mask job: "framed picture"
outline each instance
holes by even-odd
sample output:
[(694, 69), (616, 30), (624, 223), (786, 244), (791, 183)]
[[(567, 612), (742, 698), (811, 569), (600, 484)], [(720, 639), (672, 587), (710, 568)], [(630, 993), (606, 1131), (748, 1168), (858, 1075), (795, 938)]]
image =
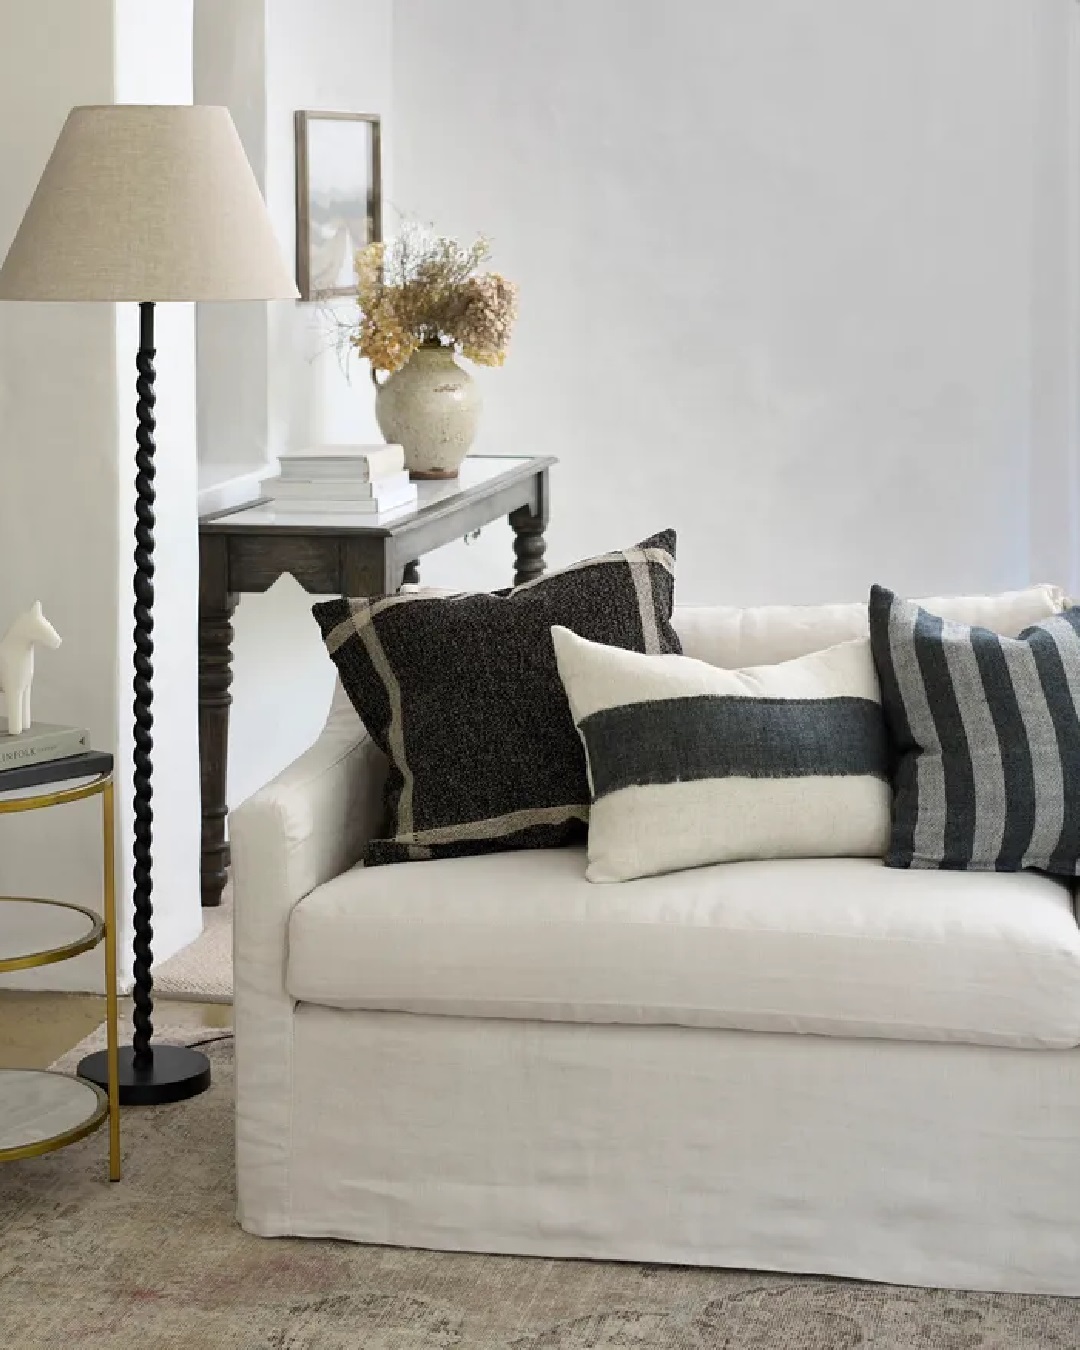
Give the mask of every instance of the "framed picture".
[(297, 185), (297, 280), (302, 300), (318, 300), (355, 293), (354, 256), (357, 250), (381, 238), (381, 126), (379, 117), (365, 114), (298, 111), (295, 115)]

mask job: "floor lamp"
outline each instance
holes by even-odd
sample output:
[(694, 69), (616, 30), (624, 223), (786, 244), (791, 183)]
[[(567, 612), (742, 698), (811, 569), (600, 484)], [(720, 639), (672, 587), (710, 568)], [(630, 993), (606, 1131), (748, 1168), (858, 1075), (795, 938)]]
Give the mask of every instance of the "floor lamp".
[[(207, 1057), (184, 1047), (152, 1046), (152, 790), (155, 413), (154, 316), (156, 302), (297, 299), (297, 291), (276, 240), (259, 188), (227, 109), (218, 107), (108, 105), (71, 110), (0, 272), (0, 300), (138, 302), (140, 307), (140, 344), (136, 363), (137, 421), (134, 602), (134, 1030), (132, 1046), (122, 1047), (120, 1099), (124, 1104), (155, 1104), (195, 1096), (210, 1084)], [(107, 1078), (104, 1053), (83, 1059), (78, 1072), (101, 1084)]]

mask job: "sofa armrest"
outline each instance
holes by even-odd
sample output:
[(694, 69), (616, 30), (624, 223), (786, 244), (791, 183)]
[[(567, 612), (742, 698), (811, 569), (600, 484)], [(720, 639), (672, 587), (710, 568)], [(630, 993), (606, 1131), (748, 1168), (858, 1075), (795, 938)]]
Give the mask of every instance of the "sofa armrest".
[(287, 927), (292, 908), (307, 894), (358, 862), (364, 842), (378, 831), (387, 763), (348, 702), (336, 696), (328, 719), (316, 743), (273, 780), (250, 797), (229, 816), (234, 902), (234, 1001), (237, 1012), (252, 997), (284, 998)]
[(313, 889), (353, 866), (359, 860), (364, 843), (379, 830), (386, 762), (352, 708), (337, 697), (322, 733), (311, 748), (230, 814), (230, 836), (237, 915), (249, 916), (257, 908), (263, 922), (273, 915), (284, 920), (295, 904)]
[(238, 1217), (252, 1231), (289, 1231), (294, 1005), (286, 987), (289, 918), (295, 905), (312, 890), (358, 862), (364, 842), (380, 827), (386, 763), (339, 689), (326, 724), (316, 743), (272, 782), (244, 802), (230, 817), (234, 906), (234, 1023), (236, 1042), (236, 1116)]

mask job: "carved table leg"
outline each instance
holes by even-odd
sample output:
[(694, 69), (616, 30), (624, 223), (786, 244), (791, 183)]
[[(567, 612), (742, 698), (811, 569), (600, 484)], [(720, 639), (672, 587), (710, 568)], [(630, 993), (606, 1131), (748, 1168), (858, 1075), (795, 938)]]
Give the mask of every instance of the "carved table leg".
[(199, 617), (199, 736), (202, 818), (201, 881), (202, 906), (218, 907), (227, 878), (228, 848), (226, 840), (226, 800), (229, 710), (231, 703), (233, 629), (231, 619), (237, 600), (236, 595), (227, 595), (213, 607), (203, 603)]
[(544, 555), (547, 547), (544, 532), (546, 521), (546, 512), (532, 513), (527, 506), (510, 513), (509, 520), (514, 532), (515, 572), (514, 585), (519, 586), (542, 575), (545, 569)]

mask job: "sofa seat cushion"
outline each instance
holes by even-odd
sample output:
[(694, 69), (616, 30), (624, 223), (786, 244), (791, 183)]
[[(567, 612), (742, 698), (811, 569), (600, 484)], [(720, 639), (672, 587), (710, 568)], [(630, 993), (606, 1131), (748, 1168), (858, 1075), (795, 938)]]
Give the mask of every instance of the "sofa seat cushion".
[(1080, 935), (1065, 885), (1033, 873), (1007, 875), (886, 869), (878, 859), (828, 859), (737, 862), (599, 888), (587, 882), (580, 848), (454, 859), (394, 868), (353, 869), (310, 893), (290, 917), (286, 985), (293, 999), (339, 1008), (597, 1023), (659, 1024), (1060, 1049), (1080, 1045)]

